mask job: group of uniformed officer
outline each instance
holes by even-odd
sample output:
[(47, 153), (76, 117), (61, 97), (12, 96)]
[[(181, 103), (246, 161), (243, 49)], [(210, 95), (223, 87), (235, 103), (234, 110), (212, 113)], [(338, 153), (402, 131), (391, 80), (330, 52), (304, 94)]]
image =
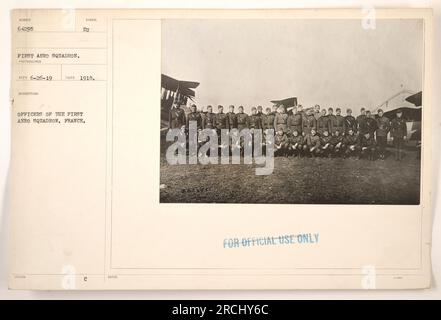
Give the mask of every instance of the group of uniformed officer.
[(170, 110), (169, 123), (169, 128), (184, 128), (188, 129), (190, 121), (195, 121), (198, 129), (213, 129), (219, 132), (223, 129), (236, 129), (240, 131), (246, 128), (251, 130), (256, 129), (274, 129), (275, 133), (274, 140), (275, 155), (294, 156), (348, 157), (352, 156), (365, 157), (372, 161), (378, 157), (385, 160), (385, 148), (387, 144), (387, 136), (389, 131), (395, 147), (395, 160), (401, 160), (403, 156), (403, 147), (407, 134), (406, 123), (402, 116), (402, 111), (398, 108), (395, 119), (391, 120), (385, 116), (380, 108), (376, 116), (364, 108), (360, 109), (360, 115), (355, 118), (350, 107), (346, 111), (346, 116), (341, 116), (341, 108), (334, 108), (320, 109), (320, 105), (304, 110), (302, 105), (294, 106), (288, 114), (283, 105), (265, 109), (264, 114), (262, 106), (252, 107), (250, 116), (244, 112), (243, 106), (239, 106), (236, 114), (234, 105), (230, 105), (227, 114), (223, 110), (223, 106), (219, 105), (217, 114), (213, 113), (213, 107), (208, 105), (205, 112), (199, 112), (193, 103), (187, 116), (178, 105)]

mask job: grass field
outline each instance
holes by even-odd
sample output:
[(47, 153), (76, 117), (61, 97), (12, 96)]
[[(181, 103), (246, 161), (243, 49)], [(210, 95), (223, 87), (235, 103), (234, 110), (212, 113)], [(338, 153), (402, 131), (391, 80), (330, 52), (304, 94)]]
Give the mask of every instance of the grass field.
[(301, 204), (418, 204), (420, 196), (420, 160), (417, 160), (417, 151), (407, 150), (404, 158), (401, 162), (395, 161), (391, 155), (385, 160), (370, 161), (365, 159), (319, 158), (295, 158), (275, 157), (273, 174), (266, 176), (255, 176), (255, 165), (201, 165), (170, 165), (161, 156), (160, 181), (161, 185), (160, 196), (160, 201), (164, 203), (260, 203)]

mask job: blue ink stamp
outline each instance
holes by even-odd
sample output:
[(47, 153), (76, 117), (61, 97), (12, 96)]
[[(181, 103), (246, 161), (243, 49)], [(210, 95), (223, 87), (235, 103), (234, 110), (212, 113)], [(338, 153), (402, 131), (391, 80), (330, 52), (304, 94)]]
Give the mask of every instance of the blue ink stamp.
[(274, 236), (247, 237), (241, 237), (225, 238), (223, 241), (223, 249), (231, 249), (243, 247), (253, 247), (268, 246), (285, 245), (308, 244), (317, 244), (320, 238), (318, 233), (302, 233), (298, 234), (289, 234)]

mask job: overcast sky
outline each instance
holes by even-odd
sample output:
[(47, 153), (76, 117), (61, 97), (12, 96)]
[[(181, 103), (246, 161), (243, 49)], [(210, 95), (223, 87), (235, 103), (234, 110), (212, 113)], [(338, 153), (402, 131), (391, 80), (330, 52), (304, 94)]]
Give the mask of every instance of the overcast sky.
[(246, 113), (254, 105), (271, 106), (270, 100), (286, 98), (296, 96), (299, 103), (308, 107), (318, 103), (323, 107), (352, 107), (357, 115), (361, 106), (373, 109), (394, 94), (403, 89), (417, 92), (422, 89), (422, 76), (423, 24), (421, 20), (376, 20), (376, 30), (364, 30), (359, 20), (165, 20), (162, 26), (162, 73), (181, 80), (188, 80), (201, 82), (195, 93), (198, 107), (209, 105), (244, 105)]

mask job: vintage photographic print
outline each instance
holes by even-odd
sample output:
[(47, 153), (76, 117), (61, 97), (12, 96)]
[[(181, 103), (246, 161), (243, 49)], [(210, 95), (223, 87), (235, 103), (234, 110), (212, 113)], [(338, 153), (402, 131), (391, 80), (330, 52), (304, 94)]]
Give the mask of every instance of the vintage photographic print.
[(420, 186), (423, 70), (424, 58), (423, 19), (384, 19), (375, 21), (375, 25), (365, 25), (361, 19), (241, 19), (171, 20), (162, 20), (162, 53), (160, 203), (334, 204), (397, 204), (416, 205), (420, 203)]
[(8, 177), (8, 231), (10, 235), (8, 288), (16, 290), (265, 290), (423, 289), (432, 286), (432, 204), (438, 166), (432, 164), (439, 151), (431, 148), (438, 108), (432, 109), (437, 77), (433, 26), (434, 10), (420, 8), (382, 9), (374, 7), (346, 9), (71, 9), (19, 9), (11, 11), (10, 170)]

